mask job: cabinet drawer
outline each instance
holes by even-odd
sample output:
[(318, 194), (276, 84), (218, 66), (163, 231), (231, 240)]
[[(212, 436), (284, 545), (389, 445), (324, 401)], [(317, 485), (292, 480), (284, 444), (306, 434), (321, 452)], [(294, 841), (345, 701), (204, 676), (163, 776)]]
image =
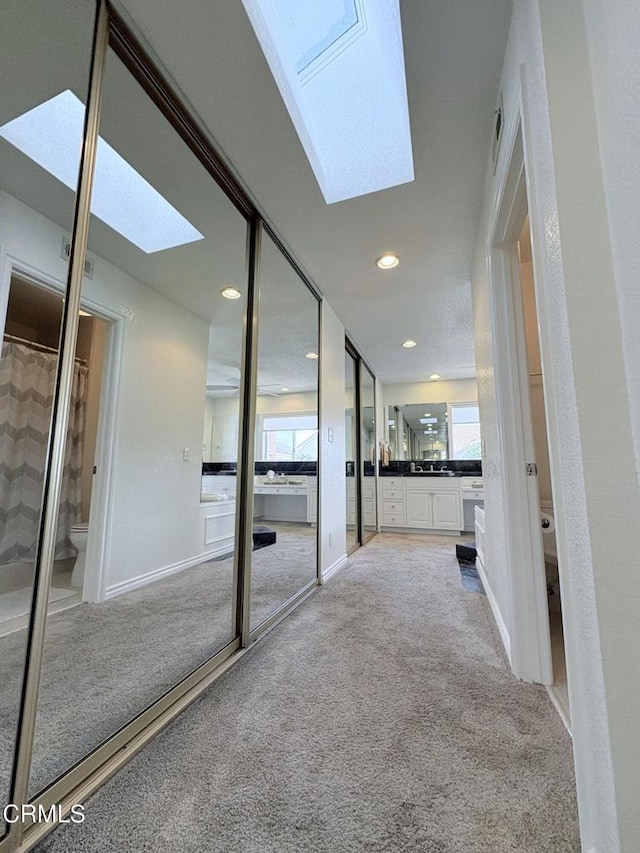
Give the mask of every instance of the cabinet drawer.
[(383, 487), (383, 491), (398, 489), (402, 490), (403, 486), (403, 482), (402, 478), (394, 477), (383, 477), (381, 479)]
[(384, 511), (382, 524), (388, 526), (405, 527), (405, 519), (404, 514), (397, 514)]
[(479, 490), (483, 489), (483, 480), (481, 476), (477, 477), (462, 477), (462, 488), (465, 489), (475, 490)]
[(395, 488), (396, 489), (387, 488), (385, 483), (385, 487), (383, 489), (383, 498), (385, 501), (390, 500), (397, 500), (404, 501), (404, 490)]
[(463, 500), (484, 500), (484, 490), (474, 491), (465, 489), (462, 493)]
[(383, 513), (400, 514), (404, 515), (405, 507), (404, 500), (400, 501), (392, 500), (387, 500), (385, 495), (385, 499), (383, 502)]

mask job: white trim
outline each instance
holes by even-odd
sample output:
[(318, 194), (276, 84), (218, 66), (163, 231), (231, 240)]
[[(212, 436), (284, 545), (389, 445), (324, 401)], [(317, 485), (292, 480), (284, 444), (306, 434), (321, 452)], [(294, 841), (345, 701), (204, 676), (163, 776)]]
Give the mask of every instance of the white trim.
[[(218, 548), (159, 568), (107, 587), (105, 594), (105, 601), (120, 595), (140, 588), (208, 561), (225, 552)], [(233, 536), (229, 538), (233, 541)]]
[[(93, 482), (87, 553), (87, 564), (94, 567), (93, 571), (85, 573), (82, 595), (82, 601), (99, 602), (105, 599), (105, 583), (111, 535), (111, 511), (112, 505), (115, 457), (118, 428), (118, 406), (124, 335), (124, 321), (128, 316), (125, 308), (120, 312), (106, 308), (93, 300), (83, 296), (81, 306), (103, 321), (109, 323), (108, 342), (104, 359), (95, 458), (97, 473)], [(50, 275), (18, 256), (5, 252), (1, 255), (0, 304), (0, 331), (4, 331), (12, 273), (23, 277), (36, 286), (62, 296), (66, 290), (66, 281)]]
[(537, 479), (526, 475), (525, 462), (533, 461), (533, 442), (528, 393), (528, 380), (518, 265), (515, 245), (528, 211), (523, 130), (522, 104), (518, 104), (509, 139), (505, 141), (504, 158), (492, 217), (487, 248), (492, 332), (495, 355), (495, 386), (498, 415), (499, 452), (503, 471), (502, 483), (509, 580), (509, 599), (511, 631), (511, 662), (514, 675), (526, 681), (549, 684), (553, 681), (551, 646), (541, 530), (539, 526), (539, 503)]
[(571, 729), (571, 722), (565, 707), (558, 697), (557, 692), (554, 685), (545, 685), (548, 694), (554, 706), (558, 712), (570, 736), (573, 737)]
[(484, 565), (478, 557), (476, 560), (476, 568), (488, 600), (510, 664), (512, 664), (511, 639), (497, 600), (489, 582)]
[(349, 560), (346, 554), (339, 558), (326, 569), (322, 571), (320, 583), (323, 585), (332, 577), (345, 566), (348, 564)]

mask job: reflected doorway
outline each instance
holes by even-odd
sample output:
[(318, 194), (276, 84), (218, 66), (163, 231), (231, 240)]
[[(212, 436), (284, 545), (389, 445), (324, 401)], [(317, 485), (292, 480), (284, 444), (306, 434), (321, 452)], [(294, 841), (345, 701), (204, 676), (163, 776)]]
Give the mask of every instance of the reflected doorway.
[[(62, 295), (43, 284), (14, 271), (11, 276), (3, 336), (0, 383), (0, 393), (5, 402), (0, 419), (2, 442), (3, 475), (0, 504), (0, 636), (26, 628), (29, 618), (35, 569), (34, 564), (48, 436), (58, 360), (58, 347), (63, 308)], [(83, 308), (80, 313), (69, 427), (69, 441), (65, 463), (53, 576), (49, 594), (49, 613), (57, 612), (81, 603), (86, 579), (85, 562), (94, 477), (101, 395), (109, 329), (109, 324)]]

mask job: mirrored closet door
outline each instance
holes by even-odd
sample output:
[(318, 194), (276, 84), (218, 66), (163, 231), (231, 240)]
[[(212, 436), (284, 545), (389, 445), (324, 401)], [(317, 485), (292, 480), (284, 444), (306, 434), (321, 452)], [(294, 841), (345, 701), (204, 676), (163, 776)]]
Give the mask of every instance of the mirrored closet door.
[[(68, 268), (66, 253), (74, 219), (75, 191), (89, 74), (95, 10), (91, 3), (5, 0), (0, 5), (0, 218), (0, 328), (3, 337), (0, 364), (0, 805), (17, 802), (10, 786), (27, 653), (35, 581), (40, 571), (37, 560), (48, 444), (53, 414), (64, 291)], [(55, 575), (45, 603), (52, 615), (78, 600), (77, 592), (70, 588), (66, 544), (60, 540)], [(74, 102), (74, 121), (68, 121), (64, 105)], [(8, 828), (0, 821), (0, 836)], [(59, 25), (73, 19), (73, 27)]]
[(255, 466), (251, 571), (250, 628), (254, 630), (300, 591), (317, 580), (318, 410), (319, 302), (269, 235), (264, 231), (261, 244), (258, 324), (257, 379), (254, 445)]
[[(54, 586), (73, 590), (74, 606), (48, 615), (31, 776), (31, 794), (37, 793), (162, 696), (236, 637), (236, 488), (247, 273), (247, 223), (118, 58), (109, 49), (104, 79), (85, 278), (83, 286), (62, 498), (58, 522), (60, 572), (54, 571)], [(33, 244), (48, 275), (57, 262), (46, 250), (60, 245), (65, 231), (47, 209)], [(84, 93), (66, 91), (55, 107), (55, 118), (74, 128), (81, 119)], [(33, 212), (20, 210), (21, 221)]]

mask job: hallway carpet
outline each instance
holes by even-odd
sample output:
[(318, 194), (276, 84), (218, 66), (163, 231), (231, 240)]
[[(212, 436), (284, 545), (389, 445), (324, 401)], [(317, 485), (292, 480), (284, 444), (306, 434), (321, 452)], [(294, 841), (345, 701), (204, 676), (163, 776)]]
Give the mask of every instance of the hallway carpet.
[(444, 537), (382, 534), (352, 556), (346, 568), (257, 645), (88, 802), (85, 824), (63, 826), (38, 846), (38, 852), (149, 851), (156, 853), (341, 853), (365, 851), (411, 853), (577, 853), (579, 845), (570, 739), (543, 688), (517, 682), (509, 671), (485, 597), (462, 588), (451, 540)]

